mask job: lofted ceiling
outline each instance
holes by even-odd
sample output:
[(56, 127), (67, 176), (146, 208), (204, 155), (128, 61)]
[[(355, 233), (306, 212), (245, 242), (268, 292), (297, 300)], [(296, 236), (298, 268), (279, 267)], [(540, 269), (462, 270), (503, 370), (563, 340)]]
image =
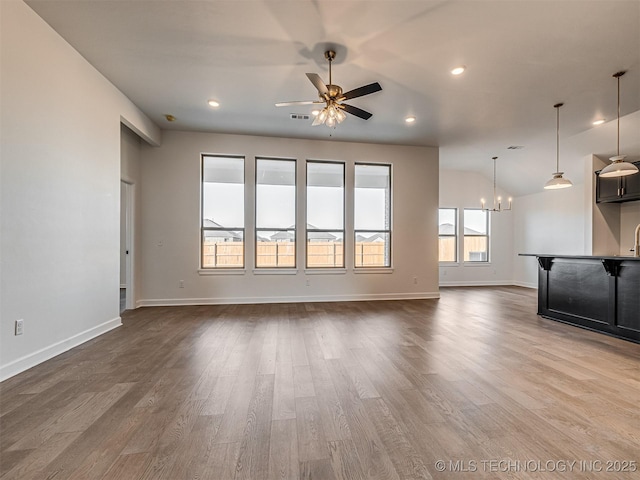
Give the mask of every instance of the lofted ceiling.
[[(575, 184), (583, 179), (583, 155), (594, 153), (608, 157), (616, 150), (616, 71), (629, 70), (621, 80), (621, 151), (640, 159), (640, 0), (513, 0), (441, 1), (369, 0), (243, 0), (179, 1), (27, 0), (27, 4), (163, 129), (188, 130), (440, 147), (440, 168), (477, 171), (491, 178), (492, 156), (498, 156), (498, 184), (515, 195), (539, 192), (555, 170), (556, 114), (554, 103), (565, 102), (560, 112), (561, 168)], [(309, 114), (312, 106), (275, 108), (275, 102), (317, 99), (317, 92), (304, 73), (316, 72), (328, 83), (328, 66), (322, 52), (331, 47), (338, 53), (333, 65), (333, 81), (345, 90), (378, 81), (384, 90), (348, 102), (374, 114), (367, 122), (351, 115), (335, 129), (311, 125), (311, 120), (291, 120), (290, 113)], [(464, 74), (452, 77), (450, 70), (460, 64), (468, 67)], [(600, 117), (609, 122), (597, 128), (590, 124)], [(222, 104), (215, 110), (206, 103), (211, 98)], [(408, 126), (403, 119), (412, 114), (418, 121)], [(169, 124), (163, 115), (174, 114), (176, 121)]]

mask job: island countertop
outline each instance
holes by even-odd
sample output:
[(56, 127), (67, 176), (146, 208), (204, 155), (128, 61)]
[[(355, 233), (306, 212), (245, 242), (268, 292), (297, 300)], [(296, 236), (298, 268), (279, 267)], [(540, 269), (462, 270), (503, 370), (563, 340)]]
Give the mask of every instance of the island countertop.
[(568, 255), (545, 254), (519, 254), (523, 256), (536, 256), (538, 264), (538, 315), (548, 318), (640, 343), (640, 257), (630, 256)]
[(554, 254), (530, 253), (520, 253), (519, 256), (529, 256), (551, 258), (557, 258), (580, 259), (601, 259), (623, 261), (631, 260), (634, 261), (640, 261), (640, 257), (636, 257), (632, 255), (576, 255)]

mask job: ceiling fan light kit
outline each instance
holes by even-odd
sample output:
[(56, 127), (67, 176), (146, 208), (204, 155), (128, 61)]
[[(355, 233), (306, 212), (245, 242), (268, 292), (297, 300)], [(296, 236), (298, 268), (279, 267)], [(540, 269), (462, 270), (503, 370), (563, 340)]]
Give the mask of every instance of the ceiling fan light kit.
[(312, 101), (297, 101), (276, 103), (277, 107), (284, 106), (321, 104), (325, 105), (315, 117), (312, 126), (325, 125), (330, 128), (334, 128), (338, 124), (343, 122), (346, 118), (346, 113), (353, 115), (365, 120), (371, 119), (372, 113), (342, 102), (355, 98), (371, 94), (382, 90), (382, 87), (377, 82), (354, 89), (343, 93), (343, 89), (339, 86), (332, 83), (332, 62), (335, 58), (336, 54), (334, 50), (327, 50), (324, 55), (329, 63), (329, 83), (325, 84), (319, 75), (314, 73), (306, 73), (307, 77), (317, 89), (320, 100)]
[(626, 155), (620, 155), (620, 79), (627, 71), (620, 71), (613, 74), (613, 77), (617, 79), (617, 155), (609, 158), (613, 162), (600, 171), (600, 177), (611, 178), (620, 177), (635, 174), (639, 171), (637, 167), (631, 163), (625, 161)]
[(544, 189), (561, 189), (565, 188), (572, 187), (572, 183), (570, 180), (563, 178), (564, 172), (560, 172), (559, 161), (559, 109), (565, 104), (561, 103), (558, 103), (553, 106), (556, 110), (556, 115), (557, 119), (556, 126), (556, 172), (552, 174), (552, 179), (546, 182)]

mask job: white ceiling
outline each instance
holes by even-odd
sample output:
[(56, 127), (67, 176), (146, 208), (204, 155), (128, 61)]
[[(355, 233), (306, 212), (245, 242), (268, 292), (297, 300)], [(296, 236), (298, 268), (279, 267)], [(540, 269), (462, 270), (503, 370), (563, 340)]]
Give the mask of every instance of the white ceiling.
[[(180, 1), (28, 0), (28, 4), (78, 51), (162, 128), (411, 145), (439, 146), (441, 168), (475, 170), (492, 177), (492, 156), (498, 156), (498, 183), (515, 195), (537, 192), (555, 169), (556, 102), (566, 103), (560, 112), (561, 167), (574, 182), (582, 181), (582, 157), (590, 152), (607, 156), (615, 154), (616, 82), (611, 75), (620, 70), (629, 70), (621, 80), (622, 151), (640, 159), (640, 115), (630, 113), (640, 111), (640, 0), (493, 1), (273, 0)], [(289, 118), (289, 113), (310, 113), (311, 107), (275, 108), (276, 101), (316, 100), (316, 91), (304, 73), (316, 72), (328, 83), (328, 65), (322, 54), (331, 45), (337, 52), (332, 79), (346, 90), (377, 81), (383, 86), (383, 91), (348, 102), (375, 114), (367, 121), (351, 116), (334, 130)], [(462, 63), (468, 70), (457, 78), (448, 72)], [(595, 128), (590, 123), (601, 116), (614, 123)], [(415, 114), (418, 122), (407, 126), (402, 119)], [(214, 110), (206, 104), (211, 97), (222, 105)], [(173, 114), (178, 121), (168, 124), (163, 114)], [(522, 150), (507, 150), (510, 145), (525, 146)]]

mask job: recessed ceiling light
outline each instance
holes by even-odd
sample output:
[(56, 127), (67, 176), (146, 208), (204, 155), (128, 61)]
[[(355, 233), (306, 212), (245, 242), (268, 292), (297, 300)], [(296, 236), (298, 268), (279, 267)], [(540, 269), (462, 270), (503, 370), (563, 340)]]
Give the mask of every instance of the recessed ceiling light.
[(320, 111), (321, 110), (315, 109), (311, 111), (312, 115), (317, 116), (319, 115)]
[(451, 70), (451, 74), (455, 75), (459, 75), (463, 73), (466, 69), (466, 67), (464, 66), (459, 66)]
[(592, 121), (592, 125), (596, 126), (601, 125), (605, 123), (605, 119), (600, 119), (593, 122)]
[(216, 108), (220, 106), (220, 103), (218, 101), (214, 100), (209, 100), (208, 103), (210, 106)]
[(416, 121), (416, 117), (414, 116), (409, 116), (405, 118), (405, 122), (409, 124), (414, 123)]

